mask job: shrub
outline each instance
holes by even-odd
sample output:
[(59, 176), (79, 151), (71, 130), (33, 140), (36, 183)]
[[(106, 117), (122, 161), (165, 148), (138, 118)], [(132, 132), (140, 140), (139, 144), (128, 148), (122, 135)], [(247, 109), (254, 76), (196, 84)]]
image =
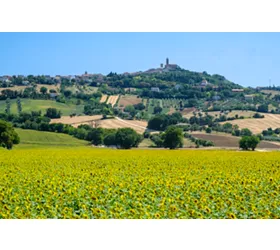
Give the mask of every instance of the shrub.
[(206, 133), (209, 133), (209, 135), (212, 131), (213, 130), (209, 127), (206, 128)]
[(264, 118), (264, 115), (262, 115), (259, 113), (255, 113), (253, 116), (253, 118)]

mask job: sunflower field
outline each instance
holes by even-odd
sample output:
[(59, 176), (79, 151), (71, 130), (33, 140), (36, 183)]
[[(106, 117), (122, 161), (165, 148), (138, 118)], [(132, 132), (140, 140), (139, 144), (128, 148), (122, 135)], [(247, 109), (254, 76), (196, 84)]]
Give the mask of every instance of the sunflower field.
[(280, 154), (276, 152), (245, 152), (223, 151), (183, 150), (116, 150), (108, 149), (74, 148), (53, 149), (30, 149), (0, 150), (0, 218), (4, 219), (15, 218), (32, 218), (41, 219), (48, 218), (71, 219), (79, 218), (88, 219), (143, 219), (204, 218), (238, 218), (242, 219), (253, 218), (280, 218)]

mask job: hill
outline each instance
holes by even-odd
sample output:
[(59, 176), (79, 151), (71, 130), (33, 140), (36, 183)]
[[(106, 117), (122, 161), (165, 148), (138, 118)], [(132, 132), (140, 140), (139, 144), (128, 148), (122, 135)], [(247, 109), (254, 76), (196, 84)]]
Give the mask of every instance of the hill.
[(15, 146), (19, 148), (25, 147), (29, 147), (48, 146), (46, 147), (53, 146), (57, 147), (64, 146), (83, 146), (88, 145), (87, 141), (80, 140), (73, 137), (69, 135), (59, 133), (47, 132), (46, 132), (31, 130), (16, 129), (16, 131), (19, 135), (21, 141), (19, 145)]

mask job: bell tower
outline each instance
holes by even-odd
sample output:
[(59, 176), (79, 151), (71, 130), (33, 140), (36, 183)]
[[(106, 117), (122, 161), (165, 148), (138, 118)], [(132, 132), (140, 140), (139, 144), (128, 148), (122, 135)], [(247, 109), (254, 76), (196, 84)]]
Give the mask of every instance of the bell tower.
[(166, 58), (166, 66), (170, 65), (169, 64), (169, 60), (170, 59)]

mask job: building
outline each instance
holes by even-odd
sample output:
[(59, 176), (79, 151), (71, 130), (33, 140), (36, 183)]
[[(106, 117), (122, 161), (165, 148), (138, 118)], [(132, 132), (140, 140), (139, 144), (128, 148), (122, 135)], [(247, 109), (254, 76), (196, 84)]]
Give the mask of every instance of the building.
[(236, 92), (236, 93), (240, 92), (244, 92), (244, 89), (232, 89), (232, 92)]
[(200, 85), (200, 86), (204, 87), (208, 85), (209, 84), (207, 80), (204, 79), (204, 81), (203, 79)]
[(176, 64), (170, 64), (169, 62), (169, 58), (166, 58), (166, 62), (165, 69), (169, 70), (173, 70), (180, 69), (180, 67)]
[(179, 90), (182, 86), (180, 84), (176, 84), (175, 87), (176, 90)]
[(0, 80), (4, 82), (6, 82), (12, 78), (12, 77), (5, 75), (6, 76), (2, 76)]
[(254, 97), (254, 95), (245, 95), (245, 100), (248, 101), (253, 101)]
[(30, 82), (26, 80), (21, 82), (23, 83), (21, 84), (25, 85), (29, 85)]
[(153, 87), (152, 86), (151, 91), (155, 92), (159, 92), (160, 91), (158, 87)]
[(215, 101), (218, 101), (222, 98), (220, 96), (216, 95), (215, 96), (214, 95), (212, 99)]

